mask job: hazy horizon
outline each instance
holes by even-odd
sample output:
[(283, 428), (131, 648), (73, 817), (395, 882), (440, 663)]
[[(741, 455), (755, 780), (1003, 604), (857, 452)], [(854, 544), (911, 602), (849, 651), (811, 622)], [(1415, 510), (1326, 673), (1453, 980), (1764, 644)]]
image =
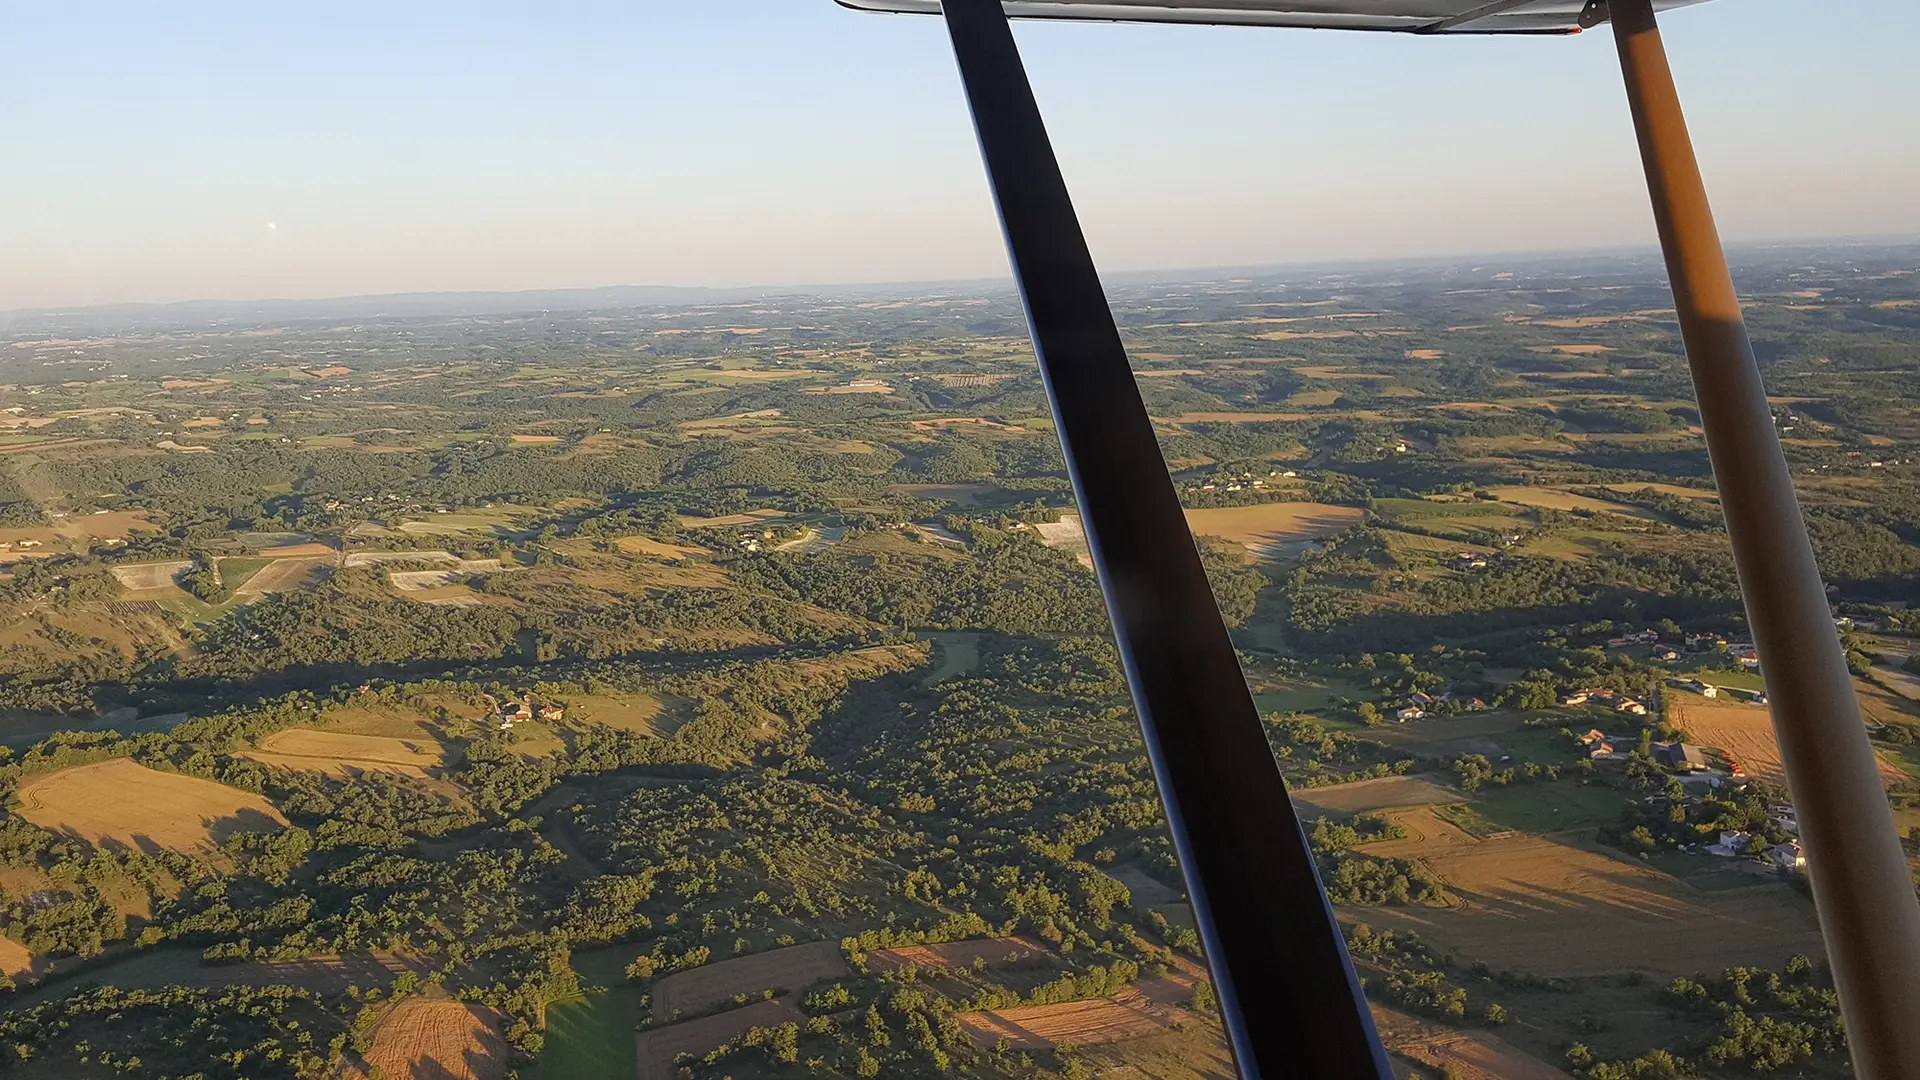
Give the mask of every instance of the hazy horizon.
[[(222, 3), (164, 12), (125, 3), (54, 11), (0, 1), (0, 122), (16, 152), (0, 181), (0, 310), (602, 288), (612, 282), (719, 290), (1005, 279), (1004, 253), (943, 31), (935, 19), (858, 15), (824, 0), (732, 0), (693, 7), (592, 5), (554, 13), (491, 5), (275, 11)], [(1397, 35), (1026, 23), (1017, 31), (1097, 259), (1108, 274), (1517, 256), (1652, 247), (1654, 236), (1610, 38), (1434, 40)], [(1901, 117), (1905, 68), (1920, 38), (1889, 0), (1859, 0), (1850, 19), (1811, 21), (1792, 0), (1748, 0), (1689, 8), (1666, 17), (1667, 38), (1725, 238), (1735, 244), (1920, 235), (1920, 131)]]

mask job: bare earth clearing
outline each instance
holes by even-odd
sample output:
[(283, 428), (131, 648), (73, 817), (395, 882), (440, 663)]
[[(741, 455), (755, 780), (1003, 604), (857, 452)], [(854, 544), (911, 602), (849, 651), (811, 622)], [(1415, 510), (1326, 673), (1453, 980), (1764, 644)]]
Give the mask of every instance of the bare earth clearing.
[(770, 989), (779, 992), (792, 992), (824, 980), (846, 976), (851, 972), (836, 942), (813, 942), (705, 965), (659, 979), (652, 991), (652, 1013), (662, 1018), (701, 1011), (733, 1001), (739, 994), (757, 998)]
[(139, 591), (163, 588), (174, 585), (180, 574), (192, 566), (191, 561), (182, 560), (166, 562), (115, 566), (111, 568), (112, 575), (126, 590)]
[(1084, 567), (1093, 568), (1093, 562), (1088, 542), (1080, 516), (1076, 514), (1063, 514), (1058, 522), (1048, 523), (1036, 523), (1033, 527), (1046, 546), (1070, 552)]
[(264, 764), (296, 770), (318, 772), (341, 779), (369, 772), (385, 772), (424, 778), (428, 770), (444, 764), (445, 750), (437, 741), (404, 739), (301, 728), (292, 728), (270, 734), (254, 749), (237, 754)]
[(235, 596), (258, 596), (296, 591), (312, 583), (318, 576), (318, 571), (328, 563), (327, 559), (284, 559), (267, 566), (251, 577), (235, 590)]
[(30, 780), (20, 788), (17, 813), (31, 823), (61, 835), (83, 840), (95, 846), (207, 854), (217, 851), (220, 843), (236, 832), (274, 831), (286, 827), (286, 819), (262, 796), (198, 778), (153, 770), (121, 758), (60, 770)]
[(506, 1076), (509, 1059), (508, 1047), (501, 1033), (501, 1017), (493, 1010), (454, 1001), (411, 998), (398, 1005), (379, 1025), (364, 1059), (372, 1073), (350, 1068), (344, 1074), (352, 1080), (375, 1076), (416, 1080), (499, 1080)]

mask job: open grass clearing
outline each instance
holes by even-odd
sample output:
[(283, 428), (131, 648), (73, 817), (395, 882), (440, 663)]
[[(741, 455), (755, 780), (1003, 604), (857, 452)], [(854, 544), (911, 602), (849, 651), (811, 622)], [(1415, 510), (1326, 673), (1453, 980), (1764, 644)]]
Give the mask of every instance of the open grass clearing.
[[(1391, 815), (1415, 836), (1366, 847), (1367, 853), (1420, 859), (1445, 881), (1457, 900), (1448, 908), (1369, 908), (1353, 915), (1377, 927), (1417, 931), (1423, 940), (1461, 958), (1545, 976), (1581, 977), (1640, 970), (1663, 978), (1745, 964), (1777, 967), (1793, 954), (1820, 955), (1821, 941), (1811, 903), (1783, 883), (1707, 892), (1646, 863), (1565, 835), (1551, 838), (1516, 833), (1484, 841), (1438, 818), (1430, 807)], [(1569, 948), (1572, 941), (1593, 943), (1591, 948)]]
[(270, 766), (321, 773), (339, 779), (377, 772), (426, 778), (429, 770), (437, 769), (445, 763), (445, 747), (437, 740), (413, 740), (295, 727), (270, 734), (254, 749), (237, 754)]
[(636, 953), (634, 949), (615, 946), (574, 951), (571, 962), (582, 983), (582, 993), (549, 1003), (546, 1010), (545, 1047), (536, 1061), (520, 1069), (522, 1080), (634, 1080), (638, 1066), (634, 1028), (643, 1008), (645, 988), (626, 979), (623, 969)]
[[(1450, 808), (1441, 815), (1472, 831), (1501, 832), (1509, 831), (1544, 834), (1609, 824), (1619, 821), (1625, 794), (1600, 785), (1584, 785), (1572, 780), (1529, 783), (1521, 780), (1509, 785), (1481, 789), (1468, 806)], [(1478, 830), (1467, 823), (1476, 818), (1487, 828)]]
[(707, 549), (663, 542), (646, 536), (634, 535), (617, 538), (614, 542), (616, 547), (625, 554), (641, 555), (673, 561), (708, 555)]
[(930, 686), (972, 671), (980, 662), (980, 634), (965, 632), (929, 632), (919, 635), (932, 644), (935, 666), (922, 682)]
[(1300, 677), (1278, 681), (1263, 682), (1258, 685), (1253, 696), (1257, 708), (1262, 712), (1308, 712), (1326, 708), (1335, 697), (1363, 697), (1364, 691), (1351, 683), (1335, 678)]
[(1544, 487), (1499, 486), (1483, 489), (1497, 496), (1502, 501), (1536, 508), (1566, 511), (1581, 510), (1597, 513), (1610, 513), (1650, 519), (1658, 517), (1650, 511), (1625, 504), (1611, 502), (1573, 493), (1562, 489)]
[(1293, 800), (1304, 814), (1346, 816), (1398, 809), (1466, 802), (1465, 795), (1426, 778), (1411, 776), (1395, 776), (1321, 787), (1292, 789)]
[(98, 848), (152, 852), (164, 849), (184, 854), (212, 854), (234, 833), (276, 831), (287, 826), (286, 820), (265, 797), (196, 777), (155, 771), (123, 757), (60, 770), (35, 777), (20, 785), (16, 814), (37, 826)]
[(1282, 545), (1325, 537), (1361, 523), (1366, 513), (1358, 508), (1301, 502), (1277, 502), (1241, 507), (1202, 509), (1188, 509), (1185, 514), (1193, 534), (1214, 537), (1241, 545), (1258, 558), (1270, 558)]
[(1129, 888), (1131, 905), (1137, 909), (1145, 910), (1182, 901), (1182, 892), (1160, 881), (1137, 864), (1125, 863), (1107, 867), (1105, 872)]
[(565, 702), (568, 722), (595, 724), (635, 733), (668, 736), (692, 715), (693, 701), (675, 697), (671, 703), (656, 695), (642, 692), (601, 691), (588, 695), (569, 695)]

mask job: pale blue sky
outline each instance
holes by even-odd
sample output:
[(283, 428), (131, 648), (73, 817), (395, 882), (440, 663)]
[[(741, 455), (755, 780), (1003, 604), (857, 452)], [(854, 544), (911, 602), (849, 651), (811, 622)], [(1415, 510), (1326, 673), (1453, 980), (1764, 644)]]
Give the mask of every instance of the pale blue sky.
[[(823, 0), (629, 0), (613, 3), (0, 3), (0, 309), (102, 302), (634, 284), (794, 284), (1004, 275), (1006, 266), (943, 31), (935, 19), (860, 15)], [(1433, 39), (1294, 31), (1023, 24), (1018, 33), (1097, 255), (1106, 269), (1147, 269), (1651, 244), (1652, 234), (1609, 35), (1556, 39)], [(1726, 236), (1736, 239), (1920, 233), (1920, 132), (1914, 74), (1920, 31), (1903, 0), (1721, 0), (1667, 17), (1667, 37)]]

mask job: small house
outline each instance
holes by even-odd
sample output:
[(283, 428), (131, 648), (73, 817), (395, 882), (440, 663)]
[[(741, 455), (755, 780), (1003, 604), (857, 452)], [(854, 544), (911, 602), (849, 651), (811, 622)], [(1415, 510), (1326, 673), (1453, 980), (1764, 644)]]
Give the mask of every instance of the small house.
[(1434, 703), (1434, 698), (1426, 693), (1417, 691), (1410, 695), (1410, 700), (1412, 704), (1423, 708)]
[(1709, 766), (1704, 752), (1700, 747), (1677, 742), (1654, 744), (1653, 749), (1653, 758), (1658, 763), (1682, 772), (1692, 772), (1704, 770)]
[(1767, 858), (1773, 865), (1786, 872), (1804, 871), (1806, 867), (1806, 860), (1802, 846), (1795, 840), (1774, 847), (1767, 852)]
[(1584, 746), (1592, 746), (1606, 741), (1607, 737), (1598, 729), (1590, 729), (1587, 733), (1577, 736), (1577, 741)]
[(1582, 690), (1571, 692), (1562, 696), (1559, 703), (1564, 706), (1578, 706), (1586, 703), (1591, 696), (1590, 692)]
[(1410, 706), (1399, 710), (1394, 714), (1397, 721), (1403, 723), (1424, 718), (1426, 714), (1422, 709), (1416, 706)]
[(1635, 715), (1647, 715), (1648, 711), (1647, 707), (1643, 704), (1630, 698), (1623, 697), (1616, 702), (1614, 706), (1615, 712), (1629, 713)]
[(565, 713), (564, 707), (552, 704), (548, 704), (540, 707), (537, 714), (539, 719), (543, 721), (556, 722), (564, 719)]
[(1706, 848), (1707, 853), (1720, 857), (1736, 857), (1746, 853), (1752, 839), (1749, 833), (1737, 831), (1721, 831), (1718, 842)]

